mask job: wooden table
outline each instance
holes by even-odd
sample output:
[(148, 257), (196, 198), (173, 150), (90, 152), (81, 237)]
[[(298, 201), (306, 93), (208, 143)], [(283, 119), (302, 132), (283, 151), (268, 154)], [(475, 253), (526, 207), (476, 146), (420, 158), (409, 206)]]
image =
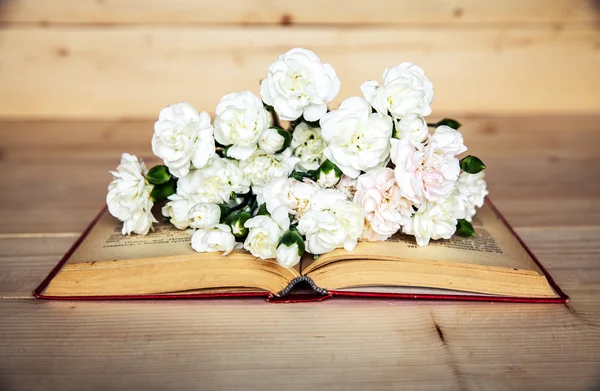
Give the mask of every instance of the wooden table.
[(566, 305), (507, 304), (377, 300), (339, 300), (302, 304), (268, 304), (259, 299), (223, 300), (58, 302), (34, 300), (30, 294), (102, 205), (109, 178), (107, 171), (115, 167), (122, 151), (150, 158), (151, 121), (92, 122), (0, 121), (0, 298), (0, 390), (215, 389), (377, 390), (393, 388), (463, 390), (487, 389), (494, 390), (580, 390), (600, 388), (600, 117), (538, 117), (500, 118), (457, 116), (465, 125), (463, 132), (471, 152), (487, 162), (491, 197), (572, 300)]

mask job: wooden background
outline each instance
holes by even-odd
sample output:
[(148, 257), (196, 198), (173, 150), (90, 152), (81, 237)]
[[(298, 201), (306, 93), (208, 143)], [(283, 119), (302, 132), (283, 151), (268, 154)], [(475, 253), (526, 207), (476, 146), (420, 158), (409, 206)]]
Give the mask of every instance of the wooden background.
[(343, 86), (334, 105), (347, 96), (359, 94), (359, 84), (366, 79), (379, 79), (387, 66), (410, 60), (422, 66), (434, 84), (436, 94), (433, 109), (440, 112), (489, 113), (590, 113), (600, 109), (600, 44), (598, 7), (593, 0), (466, 0), (424, 1), (400, 0), (346, 1), (229, 0), (225, 2), (178, 0), (173, 1), (151, 0), (2, 0), (0, 4), (0, 117), (71, 118), (154, 118), (162, 107), (180, 101), (189, 101), (199, 109), (212, 112), (220, 97), (228, 92), (247, 89), (258, 92), (258, 82), (265, 76), (268, 65), (280, 54), (295, 46), (313, 49), (337, 70)]
[[(451, 390), (591, 390), (600, 388), (600, 21), (597, 2), (582, 0), (396, 0), (344, 1), (230, 0), (225, 2), (180, 0), (0, 0), (0, 390), (208, 389), (311, 390), (445, 389)], [(336, 68), (343, 86), (336, 102), (359, 91), (360, 81), (380, 78), (384, 67), (407, 60), (420, 64), (435, 85), (434, 120), (447, 115), (460, 119), (468, 149), (488, 163), (487, 176), (492, 199), (572, 299), (567, 305), (538, 305), (376, 300), (338, 300), (314, 304), (270, 305), (258, 300), (231, 300), (160, 302), (55, 302), (34, 300), (30, 294), (102, 206), (110, 174), (122, 152), (134, 153), (152, 163), (150, 144), (153, 122), (162, 106), (186, 100), (211, 113), (222, 94), (247, 88), (258, 92), (258, 83), (275, 57), (296, 45), (311, 48)]]

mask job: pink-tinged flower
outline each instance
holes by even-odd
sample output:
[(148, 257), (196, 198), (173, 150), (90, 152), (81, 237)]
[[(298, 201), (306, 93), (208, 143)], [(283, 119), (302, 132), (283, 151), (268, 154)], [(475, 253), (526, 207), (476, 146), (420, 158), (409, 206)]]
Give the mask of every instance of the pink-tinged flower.
[(358, 177), (356, 187), (356, 192), (354, 196), (354, 202), (362, 208), (365, 214), (365, 226), (363, 232), (363, 240), (373, 241), (386, 240), (399, 230), (401, 226), (409, 222), (412, 214), (412, 202), (403, 197), (399, 188), (392, 169), (388, 168), (379, 168), (371, 171)]
[(426, 200), (438, 202), (449, 196), (452, 191), (460, 173), (460, 164), (457, 155), (466, 151), (461, 133), (447, 126), (440, 126), (430, 138), (426, 146), (420, 145), (414, 145), (407, 140), (391, 140), (392, 145), (391, 160), (396, 165), (395, 176), (401, 191), (402, 196), (418, 204)]

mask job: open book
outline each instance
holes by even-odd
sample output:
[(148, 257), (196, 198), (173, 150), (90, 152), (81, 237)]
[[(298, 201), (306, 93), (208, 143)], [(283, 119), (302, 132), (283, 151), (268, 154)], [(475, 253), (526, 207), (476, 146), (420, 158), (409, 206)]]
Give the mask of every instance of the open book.
[(39, 298), (61, 299), (175, 298), (246, 296), (265, 296), (272, 300), (295, 301), (292, 288), (299, 283), (311, 288), (316, 299), (338, 296), (356, 296), (503, 301), (564, 302), (568, 299), (493, 207), (488, 200), (472, 221), (477, 235), (469, 238), (455, 236), (450, 240), (432, 241), (428, 247), (418, 247), (411, 237), (397, 234), (385, 242), (360, 242), (354, 251), (337, 250), (315, 258), (309, 254), (293, 269), (282, 268), (273, 260), (261, 260), (244, 251), (234, 251), (226, 257), (216, 253), (198, 253), (191, 249), (189, 232), (176, 230), (171, 224), (160, 224), (147, 236), (122, 236), (120, 222), (105, 211), (99, 215), (69, 252), (34, 293)]

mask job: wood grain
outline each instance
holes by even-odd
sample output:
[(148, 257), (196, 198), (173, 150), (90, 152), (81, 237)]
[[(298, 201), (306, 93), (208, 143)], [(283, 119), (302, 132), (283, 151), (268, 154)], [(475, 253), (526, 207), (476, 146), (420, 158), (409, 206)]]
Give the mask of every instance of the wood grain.
[[(565, 306), (553, 305), (418, 303), (408, 301), (344, 300), (316, 304), (272, 305), (254, 300), (175, 302), (127, 302), (113, 303), (41, 302), (29, 300), (0, 301), (0, 309), (4, 315), (0, 320), (0, 342), (3, 347), (2, 377), (6, 389), (23, 389), (27, 386), (49, 389), (75, 390), (86, 384), (88, 389), (163, 389), (175, 384), (180, 389), (234, 389), (366, 389), (373, 390), (394, 388), (467, 390), (474, 389), (518, 389), (571, 390), (596, 388), (599, 380), (597, 366), (600, 354), (598, 331), (572, 315)], [(42, 362), (32, 374), (31, 362)]]
[(3, 87), (0, 96), (0, 117), (65, 118), (123, 118), (155, 117), (162, 107), (180, 101), (190, 101), (200, 110), (212, 111), (223, 94), (246, 88), (258, 93), (258, 83), (276, 57), (293, 46), (310, 47), (335, 68), (342, 82), (340, 94), (332, 103), (333, 108), (343, 99), (360, 93), (359, 86), (366, 79), (379, 79), (385, 67), (410, 60), (423, 67), (435, 86), (434, 112), (502, 113), (597, 113), (600, 109), (600, 78), (597, 71), (600, 66), (600, 34), (595, 27), (486, 28), (374, 27), (351, 28), (327, 27), (197, 27), (97, 26), (82, 28), (76, 26), (37, 28), (16, 26), (0, 29), (0, 83)]
[(406, 0), (378, 0), (369, 2), (336, 0), (332, 1), (307, 0), (300, 2), (291, 2), (284, 0), (232, 0), (221, 4), (206, 0), (195, 1), (177, 0), (166, 2), (158, 0), (141, 1), (137, 0), (104, 1), (92, 0), (57, 0), (50, 2), (42, 0), (5, 1), (0, 17), (0, 21), (7, 23), (74, 24), (157, 24), (166, 25), (189, 24), (278, 24), (286, 26), (292, 24), (361, 25), (412, 25), (416, 24), (435, 25), (462, 25), (560, 23), (588, 23), (597, 21), (597, 10), (592, 1), (580, 0), (554, 0), (550, 2), (541, 0), (504, 0), (500, 1), (454, 0), (441, 2), (433, 0), (414, 1)]

